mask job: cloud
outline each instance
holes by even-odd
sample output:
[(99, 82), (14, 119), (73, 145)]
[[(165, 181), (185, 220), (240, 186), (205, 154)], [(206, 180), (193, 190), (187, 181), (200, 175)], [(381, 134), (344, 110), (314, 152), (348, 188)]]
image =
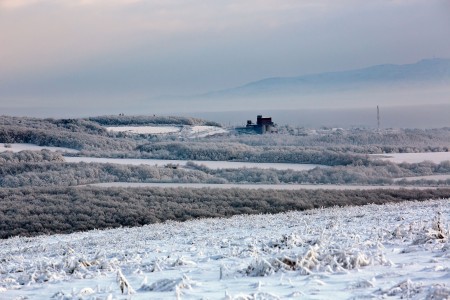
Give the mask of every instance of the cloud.
[(40, 3), (43, 1), (41, 0), (3, 0), (1, 1), (0, 2), (0, 8), (5, 9), (17, 9), (22, 8)]
[(58, 0), (60, 1), (54, 0), (2, 0), (0, 3), (0, 7), (6, 9), (23, 9), (31, 6), (52, 4), (53, 5), (65, 6), (69, 7), (79, 5), (109, 5), (113, 4), (117, 5), (128, 4), (132, 4), (143, 1), (141, 0), (109, 0), (111, 1), (103, 0)]
[(77, 87), (68, 90), (87, 90), (99, 87), (112, 90), (161, 87), (170, 92), (176, 87), (182, 89), (208, 90), (227, 87), (270, 76), (287, 76), (322, 71), (347, 69), (381, 63), (405, 63), (450, 51), (449, 31), (448, 0), (338, 0), (210, 0), (0, 0), (0, 81), (13, 82), (15, 86), (28, 86), (28, 81), (44, 90), (52, 90), (54, 85)]

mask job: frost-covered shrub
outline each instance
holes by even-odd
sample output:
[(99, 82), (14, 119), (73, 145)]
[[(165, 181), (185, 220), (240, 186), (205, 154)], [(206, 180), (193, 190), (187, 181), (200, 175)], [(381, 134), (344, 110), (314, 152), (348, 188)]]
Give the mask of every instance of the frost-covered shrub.
[[(198, 218), (220, 217), (244, 214), (274, 213), (323, 207), (374, 204), (437, 198), (446, 199), (450, 197), (450, 189), (410, 190), (343, 190), (339, 191), (327, 190), (256, 190), (234, 189), (140, 188), (103, 188), (87, 187), (34, 187), (9, 189), (5, 188), (0, 189), (0, 238), (22, 235), (26, 236), (53, 233), (67, 233), (78, 231), (125, 226), (137, 226), (171, 220), (183, 221)], [(284, 243), (290, 246), (303, 245), (301, 241), (288, 241)], [(314, 245), (321, 242), (308, 239), (304, 244), (306, 246)], [(267, 251), (276, 250), (263, 245)]]
[(446, 225), (440, 212), (437, 212), (436, 215), (431, 222), (431, 227), (423, 227), (417, 234), (417, 236), (413, 243), (415, 245), (428, 243), (439, 242), (444, 242), (448, 241), (449, 230)]
[(269, 262), (269, 261), (263, 258), (261, 258), (254, 261), (249, 265), (245, 271), (245, 274), (249, 276), (255, 277), (262, 276), (267, 276), (271, 275), (280, 269), (279, 268), (279, 267), (273, 265), (273, 262)]
[(181, 294), (182, 290), (186, 289), (191, 290), (197, 283), (185, 275), (182, 278), (172, 279), (162, 279), (152, 283), (153, 284), (147, 284), (147, 278), (145, 278), (144, 282), (138, 290), (139, 291), (144, 291), (165, 292), (176, 292), (177, 297)]
[(118, 283), (122, 294), (124, 294), (126, 292), (128, 295), (133, 294), (135, 293), (134, 289), (131, 286), (128, 281), (122, 273), (120, 269), (117, 271), (117, 275), (116, 280)]
[(267, 247), (271, 248), (286, 249), (292, 249), (292, 248), (300, 246), (300, 245), (304, 244), (304, 242), (300, 236), (296, 234), (290, 234), (288, 235), (283, 235), (280, 239), (276, 240), (270, 241), (267, 243)]
[(250, 264), (244, 272), (249, 276), (268, 276), (280, 270), (285, 270), (298, 271), (302, 274), (306, 275), (315, 272), (321, 272), (326, 271), (333, 272), (337, 271), (357, 269), (371, 264), (371, 260), (367, 254), (350, 249), (339, 250), (332, 248), (327, 248), (317, 245), (309, 247), (304, 254), (297, 255), (294, 257), (283, 256), (285, 257), (275, 257), (270, 259), (260, 258), (257, 259)]

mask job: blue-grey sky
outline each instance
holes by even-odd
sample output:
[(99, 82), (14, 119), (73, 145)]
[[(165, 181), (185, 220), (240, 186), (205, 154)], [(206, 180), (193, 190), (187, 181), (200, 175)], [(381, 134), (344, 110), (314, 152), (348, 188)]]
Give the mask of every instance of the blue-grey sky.
[(68, 107), (108, 104), (119, 108), (130, 103), (138, 103), (159, 95), (170, 94), (193, 94), (232, 87), (263, 78), (277, 76), (291, 76), (328, 71), (345, 70), (385, 63), (413, 63), (423, 58), (450, 57), (450, 1), (442, 0), (199, 0), (0, 0), (0, 108), (31, 107), (44, 109), (51, 106)]

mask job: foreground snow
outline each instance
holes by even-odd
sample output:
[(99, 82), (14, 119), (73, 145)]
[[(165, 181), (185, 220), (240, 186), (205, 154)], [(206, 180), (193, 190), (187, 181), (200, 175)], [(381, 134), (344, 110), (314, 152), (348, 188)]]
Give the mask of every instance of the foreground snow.
[(448, 299), (450, 295), (450, 245), (448, 238), (450, 207), (449, 200), (414, 202), (387, 205), (322, 209), (273, 215), (237, 216), (227, 219), (208, 219), (181, 223), (171, 222), (140, 227), (31, 238), (14, 238), (0, 241), (0, 299), (247, 299), (279, 299), (283, 298), (314, 299), (358, 299), (369, 298)]

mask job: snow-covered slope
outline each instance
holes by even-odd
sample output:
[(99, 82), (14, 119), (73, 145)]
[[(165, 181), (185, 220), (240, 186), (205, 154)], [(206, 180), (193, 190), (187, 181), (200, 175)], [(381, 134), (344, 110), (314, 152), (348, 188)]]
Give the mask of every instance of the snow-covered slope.
[(412, 202), (387, 205), (322, 209), (273, 215), (237, 216), (227, 219), (207, 219), (181, 223), (171, 222), (140, 227), (31, 238), (14, 238), (0, 241), (0, 299), (247, 299), (379, 299), (384, 298), (403, 299), (448, 299), (450, 295), (450, 257), (449, 228), (450, 200), (420, 202)]
[(106, 127), (107, 130), (117, 132), (127, 132), (133, 134), (168, 134), (179, 133), (181, 136), (189, 138), (197, 138), (210, 136), (212, 135), (223, 134), (229, 132), (225, 129), (220, 127), (214, 126), (206, 126), (202, 125), (194, 126), (187, 125), (181, 126), (175, 126), (170, 124), (166, 126), (124, 126)]

